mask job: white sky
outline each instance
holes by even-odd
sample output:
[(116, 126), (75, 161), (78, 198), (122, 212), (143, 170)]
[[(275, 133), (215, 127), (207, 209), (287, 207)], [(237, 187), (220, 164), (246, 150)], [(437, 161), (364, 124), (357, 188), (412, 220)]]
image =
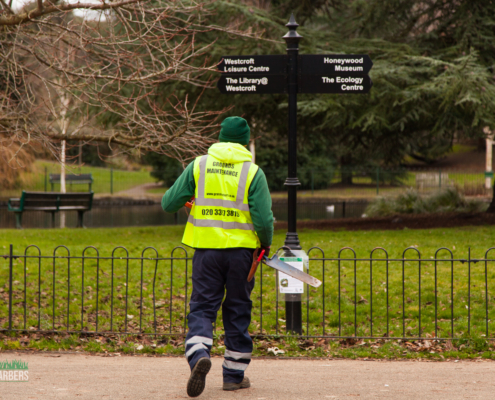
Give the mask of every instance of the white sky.
[[(81, 17), (84, 16), (87, 18), (95, 19), (100, 18), (101, 11), (83, 10), (74, 10), (74, 14)], [(12, 6), (14, 11), (20, 9), (24, 5), (37, 0), (28, 1), (30, 0), (13, 0)], [(76, 3), (79, 1), (82, 3), (93, 3), (97, 4), (102, 2), (98, 0), (68, 0), (69, 3)], [(8, 0), (6, 1), (8, 4)], [(102, 17), (104, 18), (104, 14)]]

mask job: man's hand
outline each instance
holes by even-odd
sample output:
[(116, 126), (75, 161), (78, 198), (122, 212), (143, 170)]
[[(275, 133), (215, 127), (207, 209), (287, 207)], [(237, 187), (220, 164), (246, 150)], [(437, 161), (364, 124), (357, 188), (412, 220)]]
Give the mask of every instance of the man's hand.
[(264, 250), (265, 251), (264, 256), (269, 257), (270, 251), (270, 246), (261, 246), (261, 250)]

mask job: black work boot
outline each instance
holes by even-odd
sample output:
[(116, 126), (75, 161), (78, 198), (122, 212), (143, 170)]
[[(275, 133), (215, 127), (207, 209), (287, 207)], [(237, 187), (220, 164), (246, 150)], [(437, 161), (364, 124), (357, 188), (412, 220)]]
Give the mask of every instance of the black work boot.
[(211, 362), (209, 358), (205, 357), (200, 358), (192, 370), (187, 386), (187, 394), (191, 397), (196, 397), (200, 395), (203, 391), (205, 387), (205, 380), (208, 373), (211, 367)]
[(232, 391), (245, 388), (249, 388), (250, 386), (250, 382), (248, 377), (244, 377), (242, 381), (243, 382), (238, 383), (226, 382), (223, 383), (223, 390), (230, 391)]

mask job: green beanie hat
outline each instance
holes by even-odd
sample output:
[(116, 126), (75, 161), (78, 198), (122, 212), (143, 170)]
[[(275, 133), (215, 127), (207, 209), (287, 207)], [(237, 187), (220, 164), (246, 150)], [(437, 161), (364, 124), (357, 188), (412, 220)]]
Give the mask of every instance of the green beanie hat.
[(250, 129), (245, 119), (235, 116), (237, 117), (229, 117), (224, 120), (221, 124), (221, 128), (219, 138), (219, 142), (227, 142), (238, 143), (242, 145), (248, 145), (250, 138)]

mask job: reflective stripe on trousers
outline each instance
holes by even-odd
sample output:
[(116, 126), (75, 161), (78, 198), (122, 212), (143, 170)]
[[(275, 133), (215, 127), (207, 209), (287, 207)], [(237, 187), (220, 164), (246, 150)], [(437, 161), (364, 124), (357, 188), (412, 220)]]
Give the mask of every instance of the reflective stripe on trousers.
[(223, 364), (221, 365), (225, 368), (233, 370), (241, 371), (245, 371), (247, 368), (249, 363), (246, 363), (236, 362), (228, 360), (224, 360)]
[(248, 359), (250, 360), (252, 356), (252, 352), (246, 353), (237, 352), (226, 349), (224, 354), (224, 358), (225, 357), (231, 358), (235, 360), (244, 359)]
[(213, 339), (208, 337), (200, 336), (194, 336), (186, 340), (185, 344), (186, 356), (188, 358), (192, 356), (195, 353), (200, 350), (204, 350), (209, 354), (211, 347), (213, 343)]
[(222, 367), (229, 370), (233, 370), (234, 373), (237, 373), (237, 371), (245, 371), (249, 365), (252, 355), (251, 351), (246, 353), (233, 351), (226, 349), (224, 355), (225, 360), (222, 365)]

